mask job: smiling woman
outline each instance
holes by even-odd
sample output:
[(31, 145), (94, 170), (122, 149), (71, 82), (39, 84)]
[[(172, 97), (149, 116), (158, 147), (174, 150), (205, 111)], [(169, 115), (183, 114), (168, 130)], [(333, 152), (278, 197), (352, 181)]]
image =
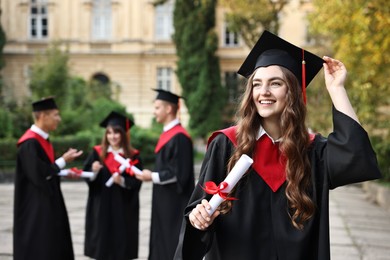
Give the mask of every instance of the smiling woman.
[[(381, 175), (378, 168), (376, 157), (367, 134), (361, 126), (347, 96), (344, 86), (347, 70), (340, 61), (327, 57), (320, 58), (265, 31), (244, 62), (238, 72), (249, 79), (238, 111), (239, 119), (236, 126), (215, 132), (210, 138), (198, 183), (185, 210), (185, 221), (181, 232), (181, 240), (177, 249), (175, 259), (246, 259), (295, 260), (307, 259), (330, 260), (329, 223), (329, 190), (347, 184), (379, 178)], [(326, 138), (318, 134), (309, 133), (305, 124), (306, 112), (306, 87), (322, 67), (324, 67), (325, 84), (333, 103), (334, 132)], [(208, 215), (210, 195), (206, 194), (202, 188), (209, 181), (221, 183), (243, 153), (253, 158), (254, 163), (237, 185), (227, 196), (237, 198), (237, 200), (225, 200), (212, 215)]]
[[(283, 79), (285, 78), (282, 71), (279, 66), (271, 66), (267, 67), (262, 67), (256, 70), (253, 79), (253, 91), (252, 89), (253, 100), (257, 109), (258, 114), (263, 118), (263, 127), (267, 128), (266, 122), (272, 121), (279, 122), (283, 111), (286, 105), (287, 93), (287, 88), (286, 81)], [(274, 132), (278, 130), (276, 129), (268, 129), (268, 133), (275, 139), (278, 139), (282, 133)], [(271, 125), (268, 127), (271, 128)]]

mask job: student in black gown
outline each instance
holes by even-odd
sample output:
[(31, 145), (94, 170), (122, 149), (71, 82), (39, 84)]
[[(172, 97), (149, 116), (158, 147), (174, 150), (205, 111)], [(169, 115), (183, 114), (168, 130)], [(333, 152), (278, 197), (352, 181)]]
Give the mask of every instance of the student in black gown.
[(177, 117), (180, 97), (170, 92), (158, 89), (158, 93), (154, 103), (154, 114), (157, 122), (164, 125), (164, 131), (161, 135), (155, 149), (156, 159), (154, 172), (147, 169), (143, 170), (143, 175), (137, 175), (136, 177), (144, 181), (153, 181), (152, 212), (150, 237), (149, 260), (169, 260), (173, 259), (178, 240), (184, 209), (187, 204), (194, 187), (193, 158), (193, 147), (191, 138), (187, 132), (181, 125)]
[[(277, 36), (265, 31), (242, 65), (238, 73), (248, 78), (246, 89), (239, 108), (239, 118), (236, 126), (214, 133), (209, 140), (208, 148), (201, 170), (201, 176), (185, 212), (186, 226), (182, 228), (181, 241), (178, 247), (175, 259), (221, 259), (226, 260), (235, 259), (298, 260), (307, 259), (326, 260), (330, 259), (329, 225), (329, 190), (347, 184), (380, 178), (376, 157), (366, 132), (361, 126), (348, 98), (344, 85), (347, 72), (342, 62), (325, 56), (322, 59), (287, 42)], [(305, 88), (323, 65), (326, 87), (333, 104), (333, 132), (326, 138), (319, 134), (313, 135), (309, 134), (305, 122), (306, 109), (305, 104)], [(211, 217), (206, 210), (211, 207), (208, 203), (212, 195), (206, 194), (202, 188), (208, 180), (220, 184), (242, 154), (246, 154), (254, 159), (254, 163), (229, 195), (238, 200), (225, 200)]]
[[(138, 257), (139, 225), (139, 193), (142, 182), (134, 177), (134, 172), (129, 169), (127, 169), (120, 174), (113, 174), (119, 171), (120, 164), (115, 158), (116, 153), (125, 158), (130, 158), (130, 164), (142, 170), (142, 166), (139, 151), (133, 148), (130, 143), (128, 132), (133, 124), (131, 120), (121, 114), (113, 111), (101, 122), (100, 126), (106, 128), (101, 145), (95, 146), (84, 164), (84, 171), (92, 171), (96, 174), (93, 179), (87, 181), (89, 189), (86, 213), (85, 238), (84, 251), (85, 255), (100, 260), (117, 260), (134, 259)], [(113, 176), (113, 184), (110, 186), (106, 186), (106, 182)]]
[[(15, 179), (14, 200), (13, 254), (14, 260), (25, 259), (31, 259), (50, 260), (55, 259), (72, 260), (74, 256), (68, 217), (60, 185), (60, 178), (58, 174), (67, 164), (83, 153), (74, 149), (70, 149), (59, 158), (55, 160), (54, 148), (48, 139), (50, 132), (56, 129), (61, 120), (59, 110), (53, 98), (46, 98), (32, 103), (34, 123), (18, 141), (17, 160)], [(75, 173), (70, 173), (71, 177), (76, 176)]]

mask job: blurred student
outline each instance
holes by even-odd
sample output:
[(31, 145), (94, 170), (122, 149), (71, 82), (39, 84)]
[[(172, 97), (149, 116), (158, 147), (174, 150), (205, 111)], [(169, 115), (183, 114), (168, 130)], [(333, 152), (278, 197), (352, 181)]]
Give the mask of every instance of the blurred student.
[[(121, 260), (138, 258), (138, 253), (139, 209), (139, 193), (142, 182), (134, 177), (134, 172), (127, 168), (122, 172), (118, 171), (121, 165), (115, 158), (115, 155), (119, 155), (125, 159), (130, 159), (130, 164), (142, 170), (142, 166), (139, 151), (131, 146), (129, 133), (130, 129), (134, 124), (130, 119), (123, 115), (113, 111), (101, 122), (100, 126), (106, 128), (101, 144), (94, 147), (84, 164), (84, 171), (92, 171), (96, 174), (94, 180), (87, 180), (89, 188), (86, 215), (85, 236), (85, 244), (84, 251), (85, 255), (98, 260)], [(114, 183), (110, 186), (106, 186), (106, 182), (112, 177)]]
[(143, 181), (153, 181), (152, 210), (149, 255), (149, 260), (172, 260), (175, 252), (182, 222), (183, 211), (187, 203), (194, 188), (193, 147), (191, 137), (181, 125), (177, 115), (179, 107), (179, 96), (167, 91), (159, 89), (154, 89), (158, 93), (154, 103), (154, 114), (157, 122), (164, 125), (163, 131), (157, 144), (155, 150), (156, 157), (155, 168), (153, 172), (147, 169), (143, 170), (143, 174), (135, 176)]
[(62, 260), (72, 260), (74, 256), (68, 217), (60, 185), (60, 178), (58, 174), (65, 165), (81, 155), (82, 151), (70, 149), (56, 160), (53, 147), (49, 140), (49, 132), (54, 131), (57, 127), (61, 120), (59, 110), (53, 98), (47, 98), (32, 103), (34, 123), (18, 141), (17, 162), (15, 179), (14, 210), (13, 249), (15, 260), (30, 259), (50, 260), (55, 259)]

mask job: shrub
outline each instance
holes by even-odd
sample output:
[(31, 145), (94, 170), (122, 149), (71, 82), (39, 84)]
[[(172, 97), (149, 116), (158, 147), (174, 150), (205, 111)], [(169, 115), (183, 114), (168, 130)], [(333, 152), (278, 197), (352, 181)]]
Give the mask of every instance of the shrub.
[(382, 180), (385, 181), (390, 182), (390, 142), (386, 141), (379, 137), (375, 137), (371, 140), (375, 151), (376, 151), (378, 162), (383, 176)]

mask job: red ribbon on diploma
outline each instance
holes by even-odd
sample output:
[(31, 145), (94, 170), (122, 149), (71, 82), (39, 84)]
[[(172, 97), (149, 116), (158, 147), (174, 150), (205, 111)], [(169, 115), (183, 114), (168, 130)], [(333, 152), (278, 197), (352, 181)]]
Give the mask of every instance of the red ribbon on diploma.
[(131, 176), (133, 176), (136, 174), (132, 171), (131, 167), (134, 166), (139, 163), (139, 160), (137, 159), (133, 160), (131, 160), (129, 161), (130, 167), (128, 168), (126, 168), (125, 172)]
[(77, 167), (72, 167), (74, 168), (70, 168), (70, 170), (78, 175), (81, 175), (83, 171), (82, 169), (78, 169)]
[(237, 198), (228, 196), (228, 193), (222, 191), (228, 187), (228, 183), (227, 182), (223, 182), (218, 185), (218, 187), (213, 181), (209, 181), (205, 183), (205, 187), (203, 187), (201, 186), (204, 191), (208, 194), (217, 194), (222, 198), (225, 200), (237, 200)]

